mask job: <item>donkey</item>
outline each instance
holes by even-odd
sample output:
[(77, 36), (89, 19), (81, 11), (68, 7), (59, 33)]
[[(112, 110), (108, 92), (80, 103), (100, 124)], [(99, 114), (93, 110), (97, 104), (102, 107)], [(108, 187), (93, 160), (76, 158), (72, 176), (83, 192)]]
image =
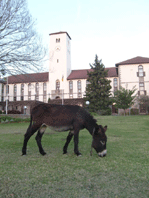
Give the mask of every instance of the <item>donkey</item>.
[(107, 152), (106, 146), (107, 138), (106, 134), (105, 133), (107, 129), (107, 126), (103, 127), (101, 126), (103, 125), (98, 125), (97, 122), (83, 107), (70, 105), (59, 105), (43, 103), (38, 105), (33, 108), (31, 114), (31, 118), (29, 126), (24, 136), (24, 141), (22, 151), (22, 155), (26, 155), (27, 143), (31, 136), (38, 130), (37, 134), (35, 138), (36, 139), (39, 150), (39, 152), (43, 155), (47, 154), (46, 153), (42, 147), (41, 140), (44, 133), (47, 127), (48, 126), (54, 130), (57, 131), (61, 132), (62, 131), (66, 131), (70, 130), (70, 131), (66, 139), (66, 142), (63, 148), (63, 154), (66, 154), (68, 146), (73, 136), (74, 136), (74, 153), (78, 156), (82, 155), (81, 154), (78, 149), (79, 133), (80, 130), (86, 128), (92, 136), (92, 143), (91, 148), (94, 148), (98, 154), (98, 156), (102, 157), (106, 156)]

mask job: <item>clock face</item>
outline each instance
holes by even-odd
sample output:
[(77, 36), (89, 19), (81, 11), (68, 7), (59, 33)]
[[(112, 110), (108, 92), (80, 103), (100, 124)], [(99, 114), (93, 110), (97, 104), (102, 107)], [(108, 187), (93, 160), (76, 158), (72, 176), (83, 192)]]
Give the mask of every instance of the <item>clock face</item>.
[(61, 48), (59, 47), (61, 46), (56, 46), (55, 50), (58, 52), (59, 52)]

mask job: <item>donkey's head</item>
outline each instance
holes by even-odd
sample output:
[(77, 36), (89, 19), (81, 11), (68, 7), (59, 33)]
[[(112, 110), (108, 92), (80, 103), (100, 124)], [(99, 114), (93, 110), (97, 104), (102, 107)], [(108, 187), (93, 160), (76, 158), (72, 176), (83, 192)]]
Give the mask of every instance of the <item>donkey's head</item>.
[(103, 125), (99, 125), (94, 129), (93, 136), (92, 147), (95, 149), (98, 154), (99, 157), (105, 157), (107, 153), (106, 145), (107, 139), (107, 137), (105, 133), (107, 129), (107, 126), (103, 127), (101, 126)]

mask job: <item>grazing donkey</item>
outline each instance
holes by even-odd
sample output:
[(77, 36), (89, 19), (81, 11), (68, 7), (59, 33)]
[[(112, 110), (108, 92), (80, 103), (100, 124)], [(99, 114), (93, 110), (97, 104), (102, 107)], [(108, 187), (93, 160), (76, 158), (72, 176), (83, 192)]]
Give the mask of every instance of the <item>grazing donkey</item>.
[(92, 136), (93, 140), (92, 142), (92, 146), (96, 151), (100, 157), (102, 157), (106, 156), (107, 152), (106, 147), (107, 138), (105, 133), (107, 129), (107, 126), (103, 127), (101, 125), (97, 125), (96, 120), (83, 108), (79, 106), (65, 105), (57, 105), (53, 104), (41, 103), (33, 108), (31, 113), (31, 117), (30, 124), (24, 137), (24, 142), (22, 150), (22, 155), (26, 155), (27, 143), (31, 136), (38, 130), (38, 132), (36, 138), (37, 144), (39, 148), (39, 152), (43, 155), (45, 155), (46, 154), (42, 147), (41, 140), (44, 133), (47, 127), (48, 126), (54, 130), (61, 132), (62, 131), (66, 131), (70, 130), (70, 131), (67, 137), (66, 142), (63, 148), (63, 154), (67, 154), (67, 148), (73, 136), (74, 136), (74, 153), (78, 156), (82, 155), (81, 154), (78, 149), (78, 141), (79, 131), (82, 129), (86, 128)]

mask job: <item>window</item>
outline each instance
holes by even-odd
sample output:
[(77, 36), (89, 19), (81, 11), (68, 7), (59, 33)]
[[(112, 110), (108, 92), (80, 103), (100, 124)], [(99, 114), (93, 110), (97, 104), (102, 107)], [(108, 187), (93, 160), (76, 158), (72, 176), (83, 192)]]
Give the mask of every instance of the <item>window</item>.
[(139, 88), (138, 95), (146, 95), (146, 92), (144, 84), (144, 80), (145, 72), (143, 70), (143, 66), (141, 65), (139, 65), (138, 68), (137, 76), (139, 77)]
[(56, 38), (56, 43), (60, 43), (60, 38)]
[(17, 85), (15, 83), (14, 88), (14, 95), (16, 95), (17, 91)]
[(45, 81), (43, 84), (43, 102), (46, 102), (46, 97), (47, 89), (47, 85)]
[(144, 82), (140, 82), (139, 84), (139, 88), (140, 90), (144, 90)]
[(28, 86), (28, 100), (31, 100), (31, 83), (29, 83)]
[(4, 84), (2, 84), (2, 94), (4, 94)]
[(69, 98), (73, 98), (73, 81), (69, 81)]
[(9, 94), (9, 85), (6, 85), (6, 94)]
[(73, 90), (73, 81), (69, 81), (69, 90)]
[(17, 91), (17, 86), (18, 85), (14, 84), (14, 101), (16, 101)]
[(35, 88), (35, 100), (39, 100), (39, 83), (36, 83)]
[(86, 89), (90, 83), (90, 82), (86, 80)]
[(36, 93), (39, 93), (39, 83), (36, 83), (35, 90)]
[(144, 76), (143, 67), (144, 66), (140, 65), (138, 67), (138, 75), (139, 77), (143, 77)]
[(1, 100), (3, 103), (4, 99), (4, 84), (2, 84), (2, 95)]
[(144, 95), (145, 94), (144, 89), (144, 82), (140, 82), (139, 85), (139, 93), (140, 95)]
[(114, 78), (114, 87), (117, 87), (117, 78)]
[(43, 84), (43, 91), (47, 91), (47, 85), (45, 81)]
[(25, 100), (24, 99), (24, 84), (21, 84), (21, 101)]
[(77, 86), (78, 94), (78, 98), (81, 98), (82, 97), (81, 90), (81, 81), (79, 81), (81, 80), (77, 81)]
[(56, 91), (59, 91), (60, 89), (60, 81), (58, 80), (56, 80)]
[(114, 78), (114, 82), (113, 80), (114, 86), (114, 91), (118, 90), (117, 89), (117, 85), (118, 87), (117, 82), (117, 78)]

